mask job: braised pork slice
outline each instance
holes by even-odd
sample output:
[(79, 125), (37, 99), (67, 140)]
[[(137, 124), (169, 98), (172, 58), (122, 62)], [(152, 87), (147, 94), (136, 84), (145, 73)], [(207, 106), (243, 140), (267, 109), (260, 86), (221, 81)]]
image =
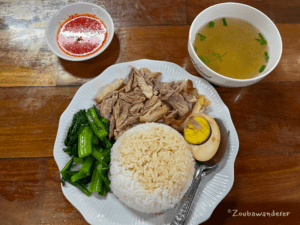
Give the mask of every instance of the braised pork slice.
[(197, 101), (197, 99), (195, 95), (191, 92), (187, 92), (183, 91), (181, 92), (180, 92), (184, 98), (187, 102), (192, 102), (193, 103)]
[(102, 101), (100, 109), (100, 115), (106, 118), (107, 119), (109, 119), (111, 114), (112, 109), (116, 102), (118, 98), (118, 94), (116, 94), (109, 98), (106, 98)]
[(140, 103), (137, 103), (133, 105), (132, 106), (129, 111), (130, 113), (131, 114), (135, 116), (137, 116), (141, 113), (140, 112), (142, 108), (143, 110), (144, 104), (143, 102), (138, 102)]
[(154, 85), (154, 89), (160, 90), (162, 85), (159, 81), (159, 77), (155, 78), (152, 78), (151, 80)]
[(131, 125), (127, 125), (122, 131), (117, 131), (115, 128), (114, 133), (114, 137), (116, 140), (124, 133), (128, 130), (133, 127), (132, 123)]
[(153, 96), (148, 100), (146, 102), (143, 109), (142, 109), (141, 113), (143, 114), (145, 113), (157, 103), (157, 104), (161, 105), (161, 102), (158, 98), (158, 96), (154, 96), (156, 95)]
[(144, 93), (147, 98), (151, 98), (153, 94), (153, 88), (152, 86), (147, 84), (144, 78), (144, 76), (142, 76), (136, 68), (132, 67), (135, 73), (135, 77), (137, 82), (137, 84), (141, 89), (143, 93)]
[(136, 88), (138, 85), (136, 76), (137, 76), (134, 72), (133, 78), (132, 89)]
[(118, 133), (120, 131), (123, 131), (127, 126), (138, 122), (139, 116), (134, 116), (130, 117), (127, 117), (125, 120), (117, 129)]
[(142, 122), (156, 122), (169, 112), (172, 109), (166, 104), (161, 105), (163, 106), (158, 106), (159, 104), (159, 102), (158, 102), (145, 114), (139, 118), (139, 121)]
[(163, 74), (160, 72), (153, 72), (148, 75), (149, 79), (153, 78), (157, 78), (161, 75)]
[(132, 90), (132, 85), (134, 80), (134, 76), (133, 69), (129, 75), (127, 82), (125, 86), (125, 91), (126, 93)]
[(160, 91), (160, 97), (162, 97), (169, 93), (170, 92), (174, 91), (169, 83), (165, 82), (163, 82), (162, 84), (161, 82)]
[(177, 89), (178, 87), (182, 85), (183, 81), (182, 83), (182, 80), (180, 80), (178, 81), (173, 83), (171, 86), (173, 89)]
[(176, 91), (177, 90), (170, 90), (168, 93), (161, 97), (161, 100), (164, 101), (168, 100)]
[(183, 80), (168, 82), (159, 82), (162, 72), (152, 72), (147, 68), (136, 68), (131, 66), (131, 70), (125, 84), (122, 78), (105, 88), (99, 96), (95, 99), (98, 103), (97, 108), (102, 116), (110, 120), (109, 139), (113, 136), (116, 139), (135, 124), (146, 122), (161, 122), (166, 124), (181, 132), (183, 131), (185, 124), (184, 118), (191, 113), (203, 112), (206, 106), (211, 103), (203, 95), (199, 95), (197, 89), (193, 87), (193, 82), (190, 80)]
[(178, 113), (178, 110), (174, 110), (170, 112), (166, 117), (167, 119), (172, 118), (176, 118)]
[(142, 68), (139, 70), (143, 70), (145, 77), (146, 75), (148, 79), (152, 80), (154, 78), (159, 78), (160, 74), (161, 75), (163, 74), (160, 72), (152, 72), (147, 68)]
[(151, 71), (147, 68), (142, 68), (138, 70), (142, 73), (140, 74), (144, 74), (142, 75), (145, 76), (149, 79), (151, 78), (149, 76), (151, 75)]
[(136, 91), (132, 91), (127, 93), (119, 93), (119, 98), (129, 103), (133, 104), (145, 101), (146, 99), (145, 95), (141, 91), (135, 90)]
[(115, 127), (115, 121), (116, 123), (115, 118), (113, 114), (110, 119), (109, 134), (109, 138), (110, 140), (112, 136), (113, 138)]
[(149, 77), (149, 76), (151, 72), (148, 68), (142, 68), (140, 69), (139, 70), (140, 74), (143, 76), (147, 84), (153, 87), (154, 86)]
[(195, 104), (196, 103), (186, 101), (186, 103), (190, 111), (192, 111)]
[(189, 110), (188, 106), (183, 97), (180, 93), (175, 92), (171, 97), (170, 96), (167, 102), (175, 109), (178, 110), (178, 115), (181, 117), (185, 115)]
[(121, 107), (121, 111), (120, 115), (116, 118), (116, 129), (118, 129), (124, 122), (128, 116), (130, 107), (131, 107), (131, 104), (126, 102), (122, 100), (120, 101)]
[(113, 108), (113, 115), (115, 119), (118, 118), (121, 113), (121, 108), (122, 110), (121, 106), (122, 108), (121, 101), (122, 100), (118, 99), (114, 107)]

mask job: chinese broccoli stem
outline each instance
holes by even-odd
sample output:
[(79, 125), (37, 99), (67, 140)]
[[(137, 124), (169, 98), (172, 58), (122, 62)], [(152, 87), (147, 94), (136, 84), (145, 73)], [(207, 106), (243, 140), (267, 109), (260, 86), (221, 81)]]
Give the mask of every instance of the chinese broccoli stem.
[(82, 165), (81, 169), (75, 174), (71, 177), (71, 181), (74, 182), (83, 178), (84, 178), (91, 174), (90, 173), (94, 160), (95, 159), (91, 156), (89, 156), (89, 158), (88, 156)]
[(94, 108), (91, 108), (87, 110), (86, 115), (90, 125), (95, 134), (101, 139), (102, 139), (108, 135), (107, 131), (106, 131), (104, 126), (103, 124), (98, 117), (96, 113)]
[(93, 133), (92, 129), (88, 126), (84, 126), (84, 127), (81, 133), (79, 134), (78, 139), (78, 154), (79, 158), (83, 158), (89, 156), (92, 152), (92, 141)]
[(104, 161), (104, 155), (93, 146), (92, 155), (93, 157), (101, 163), (104, 163), (103, 159)]
[(97, 169), (97, 167), (99, 163), (100, 162), (96, 162), (94, 168), (91, 181), (90, 183), (90, 187), (89, 190), (93, 192), (100, 192), (102, 190), (102, 186), (103, 182), (99, 173), (100, 173)]
[(91, 169), (95, 159), (90, 155), (91, 156), (87, 157), (82, 165), (81, 169), (79, 170), (87, 174), (90, 174)]
[(78, 188), (79, 189), (88, 196), (91, 196), (92, 194), (92, 192), (86, 187), (87, 186), (78, 182), (72, 182), (71, 179), (72, 175), (73, 177), (74, 172), (72, 171), (64, 171), (66, 172), (62, 173), (62, 177), (61, 181), (64, 187), (65, 183), (64, 182), (66, 181), (70, 183), (72, 185)]
[(110, 149), (112, 146), (111, 142), (109, 141), (107, 137), (104, 137), (101, 141), (101, 145), (106, 149)]
[(71, 158), (71, 159), (65, 166), (61, 171), (61, 173), (63, 173), (70, 170), (72, 166), (73, 162), (73, 158)]

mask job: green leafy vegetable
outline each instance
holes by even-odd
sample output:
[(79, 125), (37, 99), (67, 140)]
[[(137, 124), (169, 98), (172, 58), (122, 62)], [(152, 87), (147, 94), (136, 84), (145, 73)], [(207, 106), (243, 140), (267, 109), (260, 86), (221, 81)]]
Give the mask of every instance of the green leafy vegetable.
[(263, 72), (266, 67), (266, 65), (263, 65), (260, 69), (259, 71), (260, 73)]
[(101, 150), (101, 154), (105, 156), (109, 156), (111, 151), (111, 149), (103, 149), (105, 150)]
[(197, 47), (195, 45), (194, 49), (196, 53), (197, 51)]
[(225, 18), (222, 18), (223, 25), (226, 26), (227, 26), (227, 23)]
[(111, 142), (109, 141), (107, 137), (104, 137), (101, 141), (101, 146), (105, 149), (111, 148), (112, 146)]
[(105, 129), (107, 132), (108, 134), (109, 132), (109, 122), (106, 118), (101, 116), (98, 110), (94, 104), (93, 109), (95, 112), (97, 116), (103, 124), (105, 128)]
[(99, 140), (98, 136), (94, 135), (93, 134), (92, 141), (93, 146), (94, 145), (98, 145), (99, 144)]
[(266, 62), (268, 62), (269, 58), (268, 53), (266, 52), (264, 53)]
[[(68, 155), (72, 157), (72, 156), (76, 156), (77, 158), (78, 154), (78, 143), (76, 142), (77, 143), (73, 143), (70, 147), (64, 148), (63, 147), (63, 151), (67, 153)], [(76, 138), (77, 140), (77, 137)]]
[(208, 25), (209, 29), (210, 28), (214, 27), (214, 22), (212, 21), (210, 21)]
[(109, 166), (107, 164), (103, 163), (99, 163), (97, 167), (97, 170), (100, 172), (106, 172), (104, 171), (109, 169)]
[[(66, 181), (78, 188), (87, 195), (90, 196), (94, 192), (98, 193), (99, 195), (106, 196), (110, 190), (109, 186), (110, 182), (108, 178), (108, 171), (109, 169), (111, 148), (116, 139), (108, 140), (107, 136), (109, 129), (109, 123), (107, 119), (103, 117), (101, 117), (96, 107), (94, 106), (86, 111), (82, 110), (75, 114), (70, 128), (69, 128), (72, 139), (69, 146), (62, 150), (72, 157), (70, 161), (64, 167), (61, 172), (62, 175), (61, 182), (64, 186)], [(71, 171), (74, 166), (79, 163), (83, 163), (79, 171)], [(89, 190), (87, 187), (88, 183), (90, 185)]]
[(115, 138), (113, 137), (115, 136), (111, 137), (110, 141), (112, 145), (116, 142)]
[(70, 146), (76, 141), (77, 137), (77, 133), (80, 127), (84, 125), (88, 124), (88, 121), (85, 114), (85, 110), (81, 110), (75, 114), (73, 118), (71, 126), (70, 126), (66, 137), (64, 142), (65, 146)]
[(89, 176), (90, 174), (91, 169), (94, 161), (95, 159), (91, 156), (87, 157), (86, 159), (82, 165), (81, 169), (75, 174), (71, 177), (71, 181), (74, 182), (81, 179)]
[(83, 178), (78, 181), (79, 182), (82, 184), (86, 185), (90, 183), (91, 182), (92, 174), (91, 172), (89, 175)]
[(65, 186), (65, 182), (67, 182), (71, 181), (71, 177), (76, 173), (78, 172), (76, 171), (65, 171), (63, 172), (61, 171), (62, 176), (61, 181), (62, 185)]
[(108, 134), (109, 132), (109, 121), (104, 117), (100, 117), (100, 120), (104, 126), (105, 129)]
[(260, 39), (258, 38), (254, 39), (258, 42), (260, 42), (261, 45), (266, 45), (267, 43), (267, 42), (261, 33), (259, 33)]
[(101, 189), (99, 193), (101, 196), (106, 196), (108, 191), (107, 192), (106, 187), (105, 187)]
[(199, 36), (201, 41), (204, 41), (206, 38), (207, 37), (199, 33), (198, 34)]
[(92, 194), (92, 192), (87, 188), (86, 184), (84, 184), (80, 182), (72, 182), (71, 179), (72, 176), (78, 172), (76, 171), (65, 171), (62, 175), (61, 182), (63, 186), (65, 186), (65, 182), (67, 182), (76, 187), (79, 189), (88, 196), (91, 196)]
[(83, 163), (84, 161), (84, 159), (77, 157), (73, 157), (73, 162), (76, 163)]

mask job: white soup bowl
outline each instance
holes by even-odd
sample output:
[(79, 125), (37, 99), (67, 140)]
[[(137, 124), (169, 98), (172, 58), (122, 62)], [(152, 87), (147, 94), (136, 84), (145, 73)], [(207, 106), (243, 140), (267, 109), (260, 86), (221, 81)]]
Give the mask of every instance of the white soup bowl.
[[(239, 87), (251, 85), (259, 81), (268, 75), (278, 64), (282, 54), (282, 40), (279, 32), (273, 21), (260, 11), (247, 5), (238, 3), (220, 3), (222, 4), (217, 4), (210, 7), (201, 12), (194, 20), (190, 28), (189, 32), (188, 49), (190, 57), (196, 69), (201, 76), (210, 82), (219, 86), (232, 87)], [(247, 21), (257, 28), (262, 34), (268, 42), (269, 58), (268, 62), (264, 71), (254, 78), (244, 79), (235, 79), (224, 76), (214, 71), (204, 64), (197, 55), (194, 49), (194, 42), (198, 32), (201, 27), (218, 18), (226, 18), (230, 17), (239, 18)]]

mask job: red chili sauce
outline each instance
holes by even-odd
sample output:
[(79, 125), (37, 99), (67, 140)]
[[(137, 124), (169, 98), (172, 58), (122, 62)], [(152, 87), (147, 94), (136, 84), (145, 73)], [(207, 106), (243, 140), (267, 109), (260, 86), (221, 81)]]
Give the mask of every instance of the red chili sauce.
[(57, 36), (57, 40), (58, 44), (62, 51), (69, 55), (77, 57), (84, 57), (92, 54), (99, 50), (104, 44), (107, 38), (107, 29), (104, 23), (98, 18), (94, 15), (90, 14), (76, 14), (69, 17), (61, 26), (58, 32)]

